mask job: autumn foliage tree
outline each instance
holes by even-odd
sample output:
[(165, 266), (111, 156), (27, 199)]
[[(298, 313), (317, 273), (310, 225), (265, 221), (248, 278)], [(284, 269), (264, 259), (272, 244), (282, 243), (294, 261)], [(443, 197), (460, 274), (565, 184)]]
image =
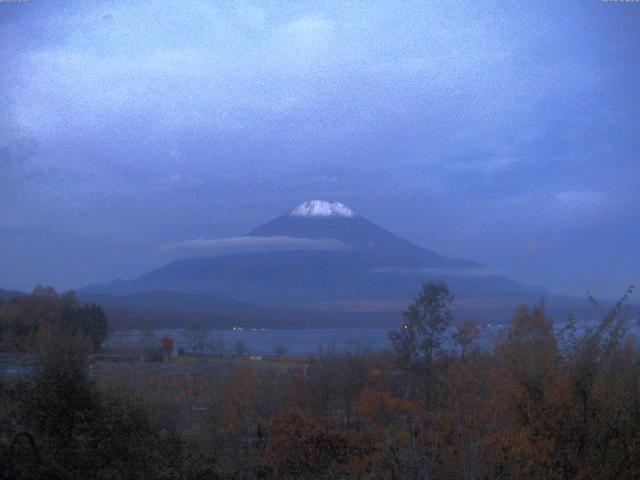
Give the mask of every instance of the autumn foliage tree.
[(270, 440), (265, 449), (266, 472), (270, 478), (281, 479), (301, 479), (316, 480), (340, 478), (346, 478), (350, 470), (351, 464), (356, 463), (359, 452), (355, 434), (330, 427), (325, 424), (308, 412), (302, 410), (288, 409), (274, 417), (270, 425)]
[(91, 340), (93, 348), (99, 348), (106, 338), (108, 326), (106, 315), (98, 305), (92, 304), (81, 304), (75, 294), (71, 291), (59, 295), (53, 288), (37, 286), (30, 295), (13, 299), (1, 308), (0, 321), (0, 331), (4, 343), (20, 351), (34, 350), (40, 348), (48, 335), (55, 331), (63, 331), (71, 335), (79, 334)]
[(172, 351), (174, 347), (174, 342), (173, 338), (168, 336), (163, 336), (160, 341), (160, 345), (162, 350), (168, 353)]
[(476, 322), (472, 320), (467, 320), (456, 326), (452, 338), (455, 343), (460, 349), (460, 352), (463, 358), (470, 348), (477, 342), (481, 335), (481, 331)]
[[(340, 352), (332, 348), (307, 358), (257, 362), (243, 357), (182, 362), (180, 375), (142, 374), (134, 378), (128, 370), (104, 392), (88, 379), (85, 354), (93, 342), (76, 333), (85, 353), (61, 345), (42, 354), (48, 367), (39, 367), (34, 381), (23, 393), (38, 392), (30, 401), (15, 401), (30, 411), (28, 424), (44, 448), (46, 468), (58, 478), (277, 479), (506, 479), (640, 479), (640, 357), (630, 332), (632, 316), (625, 306), (631, 291), (609, 310), (592, 300), (601, 319), (588, 325), (571, 318), (563, 329), (555, 325), (544, 304), (522, 306), (492, 340), (473, 348), (481, 330), (472, 322), (453, 323), (449, 309), (452, 297), (445, 285), (425, 284), (413, 305), (406, 309), (402, 328), (391, 334), (393, 351)], [(7, 411), (18, 411), (5, 399), (18, 398), (22, 391), (0, 387), (2, 407)], [(39, 315), (53, 312), (45, 302), (59, 302), (53, 296), (43, 297), (47, 301), (23, 304)], [(5, 444), (0, 423), (0, 459), (6, 458)]]

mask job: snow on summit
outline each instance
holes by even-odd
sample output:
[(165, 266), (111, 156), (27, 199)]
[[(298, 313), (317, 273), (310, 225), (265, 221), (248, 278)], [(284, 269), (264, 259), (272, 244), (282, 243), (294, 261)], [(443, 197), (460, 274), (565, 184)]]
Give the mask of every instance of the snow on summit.
[(356, 214), (349, 208), (339, 202), (334, 202), (319, 200), (311, 200), (303, 203), (296, 207), (291, 213), (292, 216), (315, 217), (340, 217), (353, 218)]

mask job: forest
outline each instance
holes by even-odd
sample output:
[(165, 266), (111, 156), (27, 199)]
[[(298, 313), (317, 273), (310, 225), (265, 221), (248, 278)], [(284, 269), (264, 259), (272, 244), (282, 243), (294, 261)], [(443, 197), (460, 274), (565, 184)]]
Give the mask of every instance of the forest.
[(449, 308), (454, 298), (445, 284), (428, 282), (404, 313), (403, 322), (390, 332), (387, 351), (351, 353), (327, 352), (306, 358), (284, 358), (268, 362), (253, 362), (239, 358), (211, 359), (204, 357), (184, 358), (170, 370), (150, 370), (143, 361), (96, 372), (95, 363), (107, 333), (106, 317), (97, 305), (80, 305), (72, 293), (62, 294), (38, 287), (32, 295), (0, 304), (0, 328), (3, 353), (33, 358), (33, 373), (20, 377), (0, 375), (0, 476), (11, 479), (480, 479), (632, 479), (640, 477), (640, 356), (629, 330), (635, 320), (625, 307), (632, 288), (609, 310), (591, 299), (600, 323), (586, 331), (570, 318), (561, 330), (555, 329), (542, 303), (518, 308), (508, 326), (487, 347), (478, 345), (481, 327), (473, 322), (456, 323)]

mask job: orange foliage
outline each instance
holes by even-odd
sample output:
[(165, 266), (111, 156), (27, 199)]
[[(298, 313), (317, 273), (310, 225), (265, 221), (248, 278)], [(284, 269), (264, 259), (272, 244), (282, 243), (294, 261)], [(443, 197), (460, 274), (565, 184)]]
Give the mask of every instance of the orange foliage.
[(271, 477), (286, 479), (323, 479), (340, 478), (354, 467), (359, 451), (357, 444), (357, 435), (350, 433), (330, 428), (309, 413), (302, 410), (292, 409), (286, 409), (273, 419), (270, 425), (271, 438), (265, 449), (265, 462)]

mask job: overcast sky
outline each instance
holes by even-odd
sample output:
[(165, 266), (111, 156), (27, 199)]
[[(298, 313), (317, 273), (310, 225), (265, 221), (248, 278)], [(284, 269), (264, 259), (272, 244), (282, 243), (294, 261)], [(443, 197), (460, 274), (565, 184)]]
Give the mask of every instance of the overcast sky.
[(34, 0), (0, 4), (0, 287), (30, 289), (39, 281), (62, 289), (138, 275), (171, 259), (158, 245), (208, 238), (236, 237), (309, 199), (339, 200), (366, 218), (408, 239), (444, 255), (475, 260), (505, 272), (524, 284), (545, 286), (559, 293), (617, 296), (630, 284), (640, 282), (640, 3), (604, 2), (597, 0), (515, 2), (509, 1), (304, 2), (154, 1), (55, 2)]

